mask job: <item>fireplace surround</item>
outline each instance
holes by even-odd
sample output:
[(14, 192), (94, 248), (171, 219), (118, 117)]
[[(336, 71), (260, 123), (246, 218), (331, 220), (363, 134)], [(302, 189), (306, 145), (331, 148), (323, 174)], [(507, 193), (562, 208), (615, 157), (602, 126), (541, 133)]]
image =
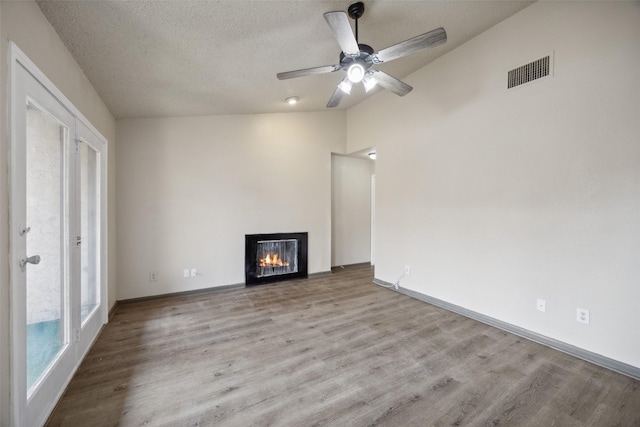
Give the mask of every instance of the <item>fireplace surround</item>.
[(297, 278), (308, 277), (307, 268), (308, 232), (298, 233), (278, 233), (245, 235), (245, 282), (247, 286), (269, 283)]

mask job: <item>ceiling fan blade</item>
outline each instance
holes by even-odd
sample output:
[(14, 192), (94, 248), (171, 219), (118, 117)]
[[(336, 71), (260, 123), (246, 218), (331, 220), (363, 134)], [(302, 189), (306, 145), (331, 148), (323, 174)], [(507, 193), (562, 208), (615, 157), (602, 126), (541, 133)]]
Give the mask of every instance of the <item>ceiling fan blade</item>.
[(423, 34), (386, 48), (373, 55), (374, 59), (374, 62), (388, 62), (426, 48), (436, 46), (445, 43), (447, 39), (446, 31), (442, 28), (439, 28)]
[(331, 97), (326, 106), (328, 108), (333, 108), (338, 106), (343, 98), (346, 94), (342, 89), (338, 86)]
[(378, 85), (400, 96), (403, 96), (409, 93), (413, 88), (409, 85), (383, 72), (375, 69), (373, 77), (376, 81)]
[(309, 75), (327, 73), (333, 72), (341, 69), (340, 65), (331, 65), (329, 66), (324, 66), (311, 68), (279, 73), (276, 75), (279, 80), (301, 77)]
[(331, 29), (343, 53), (348, 56), (357, 56), (360, 52), (358, 44), (352, 30), (346, 13), (342, 11), (336, 11), (334, 12), (330, 12), (324, 13), (324, 17)]

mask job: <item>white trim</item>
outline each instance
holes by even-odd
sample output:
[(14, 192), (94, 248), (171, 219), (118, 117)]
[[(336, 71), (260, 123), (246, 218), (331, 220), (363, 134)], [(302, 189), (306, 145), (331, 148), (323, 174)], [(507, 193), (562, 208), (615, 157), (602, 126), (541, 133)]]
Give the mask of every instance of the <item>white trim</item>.
[(376, 178), (375, 174), (371, 176), (370, 183), (370, 226), (370, 264), (375, 267), (375, 224), (376, 188)]
[[(24, 419), (23, 409), (16, 401), (16, 397), (27, 393), (17, 375), (26, 370), (26, 361), (16, 356), (16, 349), (14, 345), (16, 338), (13, 337), (15, 328), (14, 316), (12, 312), (13, 301), (16, 297), (14, 284), (15, 269), (19, 262), (18, 252), (15, 248), (16, 243), (14, 238), (15, 232), (15, 219), (18, 215), (16, 204), (14, 200), (13, 187), (15, 179), (15, 171), (10, 167), (8, 180), (9, 208), (9, 223), (10, 227), (9, 238), (9, 296), (10, 304), (9, 308), (10, 354), (9, 358), (10, 400), (9, 412), (10, 418), (10, 425), (17, 426)], [(8, 84), (7, 92), (8, 96), (8, 118), (7, 127), (9, 139), (9, 164), (17, 164), (16, 153), (16, 131), (11, 124), (16, 122), (16, 110), (12, 107), (16, 96), (16, 87), (15, 82), (16, 78), (18, 50), (14, 43), (10, 42), (8, 52), (9, 59)]]

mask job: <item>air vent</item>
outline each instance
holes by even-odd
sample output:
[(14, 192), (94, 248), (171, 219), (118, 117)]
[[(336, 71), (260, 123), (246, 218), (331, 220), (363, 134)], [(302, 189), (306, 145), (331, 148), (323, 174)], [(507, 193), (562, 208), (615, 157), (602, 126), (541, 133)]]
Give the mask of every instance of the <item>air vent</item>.
[(548, 76), (550, 73), (550, 65), (551, 59), (549, 55), (542, 58), (509, 71), (508, 74), (508, 89)]

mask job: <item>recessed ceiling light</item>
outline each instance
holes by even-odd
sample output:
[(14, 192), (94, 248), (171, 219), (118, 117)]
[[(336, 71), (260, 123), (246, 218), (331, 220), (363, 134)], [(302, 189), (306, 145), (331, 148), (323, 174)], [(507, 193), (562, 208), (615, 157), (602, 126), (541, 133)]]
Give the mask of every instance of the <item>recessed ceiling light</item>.
[(368, 153), (369, 158), (372, 160), (376, 160), (376, 152), (372, 152)]
[(290, 97), (285, 100), (289, 105), (294, 105), (299, 101), (299, 97), (295, 96), (291, 97)]

